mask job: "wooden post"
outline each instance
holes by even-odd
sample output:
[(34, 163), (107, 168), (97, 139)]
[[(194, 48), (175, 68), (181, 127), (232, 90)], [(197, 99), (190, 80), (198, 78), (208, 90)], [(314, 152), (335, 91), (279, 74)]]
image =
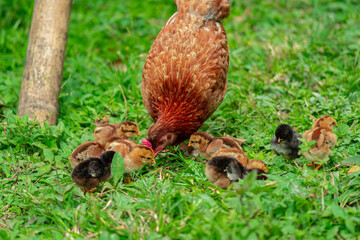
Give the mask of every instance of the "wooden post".
[(17, 115), (22, 116), (29, 114), (30, 119), (39, 121), (42, 125), (45, 121), (52, 125), (57, 123), (59, 112), (59, 106), (58, 97), (60, 92), (62, 80), (64, 59), (66, 50), (67, 37), (72, 0), (35, 0), (27, 52), (21, 88)]

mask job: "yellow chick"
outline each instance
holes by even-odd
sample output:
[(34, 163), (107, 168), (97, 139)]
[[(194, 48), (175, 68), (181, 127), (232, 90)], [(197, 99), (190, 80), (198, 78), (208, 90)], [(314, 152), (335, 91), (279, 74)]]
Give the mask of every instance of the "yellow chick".
[(106, 149), (109, 151), (114, 151), (119, 152), (122, 156), (124, 160), (125, 173), (129, 174), (128, 175), (125, 183), (131, 182), (129, 173), (139, 170), (145, 166), (145, 164), (151, 165), (156, 163), (155, 160), (155, 155), (153, 151), (150, 147), (143, 145), (137, 145), (125, 140), (118, 139), (113, 141), (108, 144)]

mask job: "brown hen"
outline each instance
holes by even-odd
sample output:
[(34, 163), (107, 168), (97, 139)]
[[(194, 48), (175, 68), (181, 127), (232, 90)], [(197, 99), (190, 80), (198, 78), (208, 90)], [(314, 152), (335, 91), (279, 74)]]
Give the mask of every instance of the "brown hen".
[(229, 62), (229, 48), (227, 43), (225, 31), (220, 21), (230, 14), (230, 0), (175, 0), (178, 11), (166, 22), (152, 46), (144, 64), (142, 82), (142, 90), (143, 102), (150, 115), (155, 122), (148, 130), (147, 137), (156, 153), (160, 152), (169, 145), (177, 144), (189, 138), (192, 133), (196, 132), (213, 113), (222, 102), (227, 86), (227, 73)]

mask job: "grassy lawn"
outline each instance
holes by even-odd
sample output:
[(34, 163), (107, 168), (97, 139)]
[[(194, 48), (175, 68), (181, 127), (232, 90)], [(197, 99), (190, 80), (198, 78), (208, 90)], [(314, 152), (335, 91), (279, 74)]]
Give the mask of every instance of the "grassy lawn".
[[(219, 137), (224, 133), (246, 139), (244, 150), (250, 158), (262, 159), (269, 167), (268, 181), (256, 181), (252, 176), (236, 184), (229, 190), (218, 189), (206, 180), (201, 157), (186, 157), (175, 147), (170, 148), (170, 152), (158, 158), (155, 166), (145, 168), (133, 176), (137, 181), (131, 184), (114, 186), (112, 180), (102, 185), (93, 195), (84, 197), (81, 189), (73, 185), (68, 157), (79, 144), (92, 138), (95, 119), (109, 114), (111, 122), (136, 121), (144, 135), (152, 122), (142, 102), (140, 89), (142, 69), (148, 50), (165, 22), (176, 10), (172, 0), (131, 1), (74, 0), (71, 18), (60, 103), (60, 117), (58, 126), (42, 126), (16, 116), (16, 112), (31, 20), (33, 0), (1, 0), (0, 6), (0, 239), (81, 239), (85, 238), (110, 239), (288, 239), (360, 239), (360, 183), (359, 172), (348, 174), (349, 167), (339, 163), (359, 162), (360, 144), (360, 1), (354, 0), (237, 0), (233, 3), (230, 17), (224, 21), (231, 53), (228, 75), (229, 84), (226, 96), (219, 108), (201, 129)], [(312, 171), (303, 157), (297, 160), (299, 167), (279, 156), (275, 156), (270, 148), (270, 139), (279, 123), (287, 123), (298, 128), (300, 134), (310, 128), (314, 118), (332, 114), (339, 124), (333, 131), (339, 138), (328, 163), (318, 171)]]

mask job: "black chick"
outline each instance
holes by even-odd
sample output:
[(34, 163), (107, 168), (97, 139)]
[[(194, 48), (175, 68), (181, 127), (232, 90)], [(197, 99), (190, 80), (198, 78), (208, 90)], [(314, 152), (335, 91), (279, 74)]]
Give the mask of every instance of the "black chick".
[(257, 175), (257, 180), (265, 180), (268, 178), (264, 175), (268, 173), (268, 170), (265, 163), (263, 161), (255, 159), (251, 159), (248, 163), (246, 167), (245, 167), (238, 161), (231, 161), (227, 167), (226, 169), (227, 175), (228, 178), (233, 182), (234, 182), (238, 181), (238, 179), (244, 179), (248, 173), (253, 172), (251, 171), (256, 171)]
[(217, 186), (225, 189), (233, 182), (239, 180), (237, 179), (245, 177), (246, 172), (244, 167), (234, 158), (226, 156), (218, 156), (212, 158), (207, 164), (205, 169), (205, 173), (209, 180)]
[(75, 184), (79, 186), (84, 188), (84, 195), (88, 190), (90, 194), (94, 191), (99, 184), (101, 182), (109, 180), (111, 177), (111, 165), (113, 157), (115, 153), (114, 151), (106, 151), (101, 154), (99, 158), (91, 157), (84, 161), (78, 164), (74, 169), (72, 173), (72, 179)]
[(285, 159), (289, 160), (293, 160), (300, 157), (301, 156), (297, 153), (300, 149), (299, 147), (302, 143), (298, 138), (302, 137), (299, 133), (295, 132), (288, 124), (280, 124), (276, 129), (275, 134), (276, 135), (272, 137), (271, 142), (271, 149), (278, 155), (282, 155)]
[(239, 162), (235, 159), (232, 159), (226, 168), (227, 177), (233, 182), (237, 182), (239, 179), (239, 178), (241, 179), (245, 178), (245, 177), (247, 173), (247, 169)]

